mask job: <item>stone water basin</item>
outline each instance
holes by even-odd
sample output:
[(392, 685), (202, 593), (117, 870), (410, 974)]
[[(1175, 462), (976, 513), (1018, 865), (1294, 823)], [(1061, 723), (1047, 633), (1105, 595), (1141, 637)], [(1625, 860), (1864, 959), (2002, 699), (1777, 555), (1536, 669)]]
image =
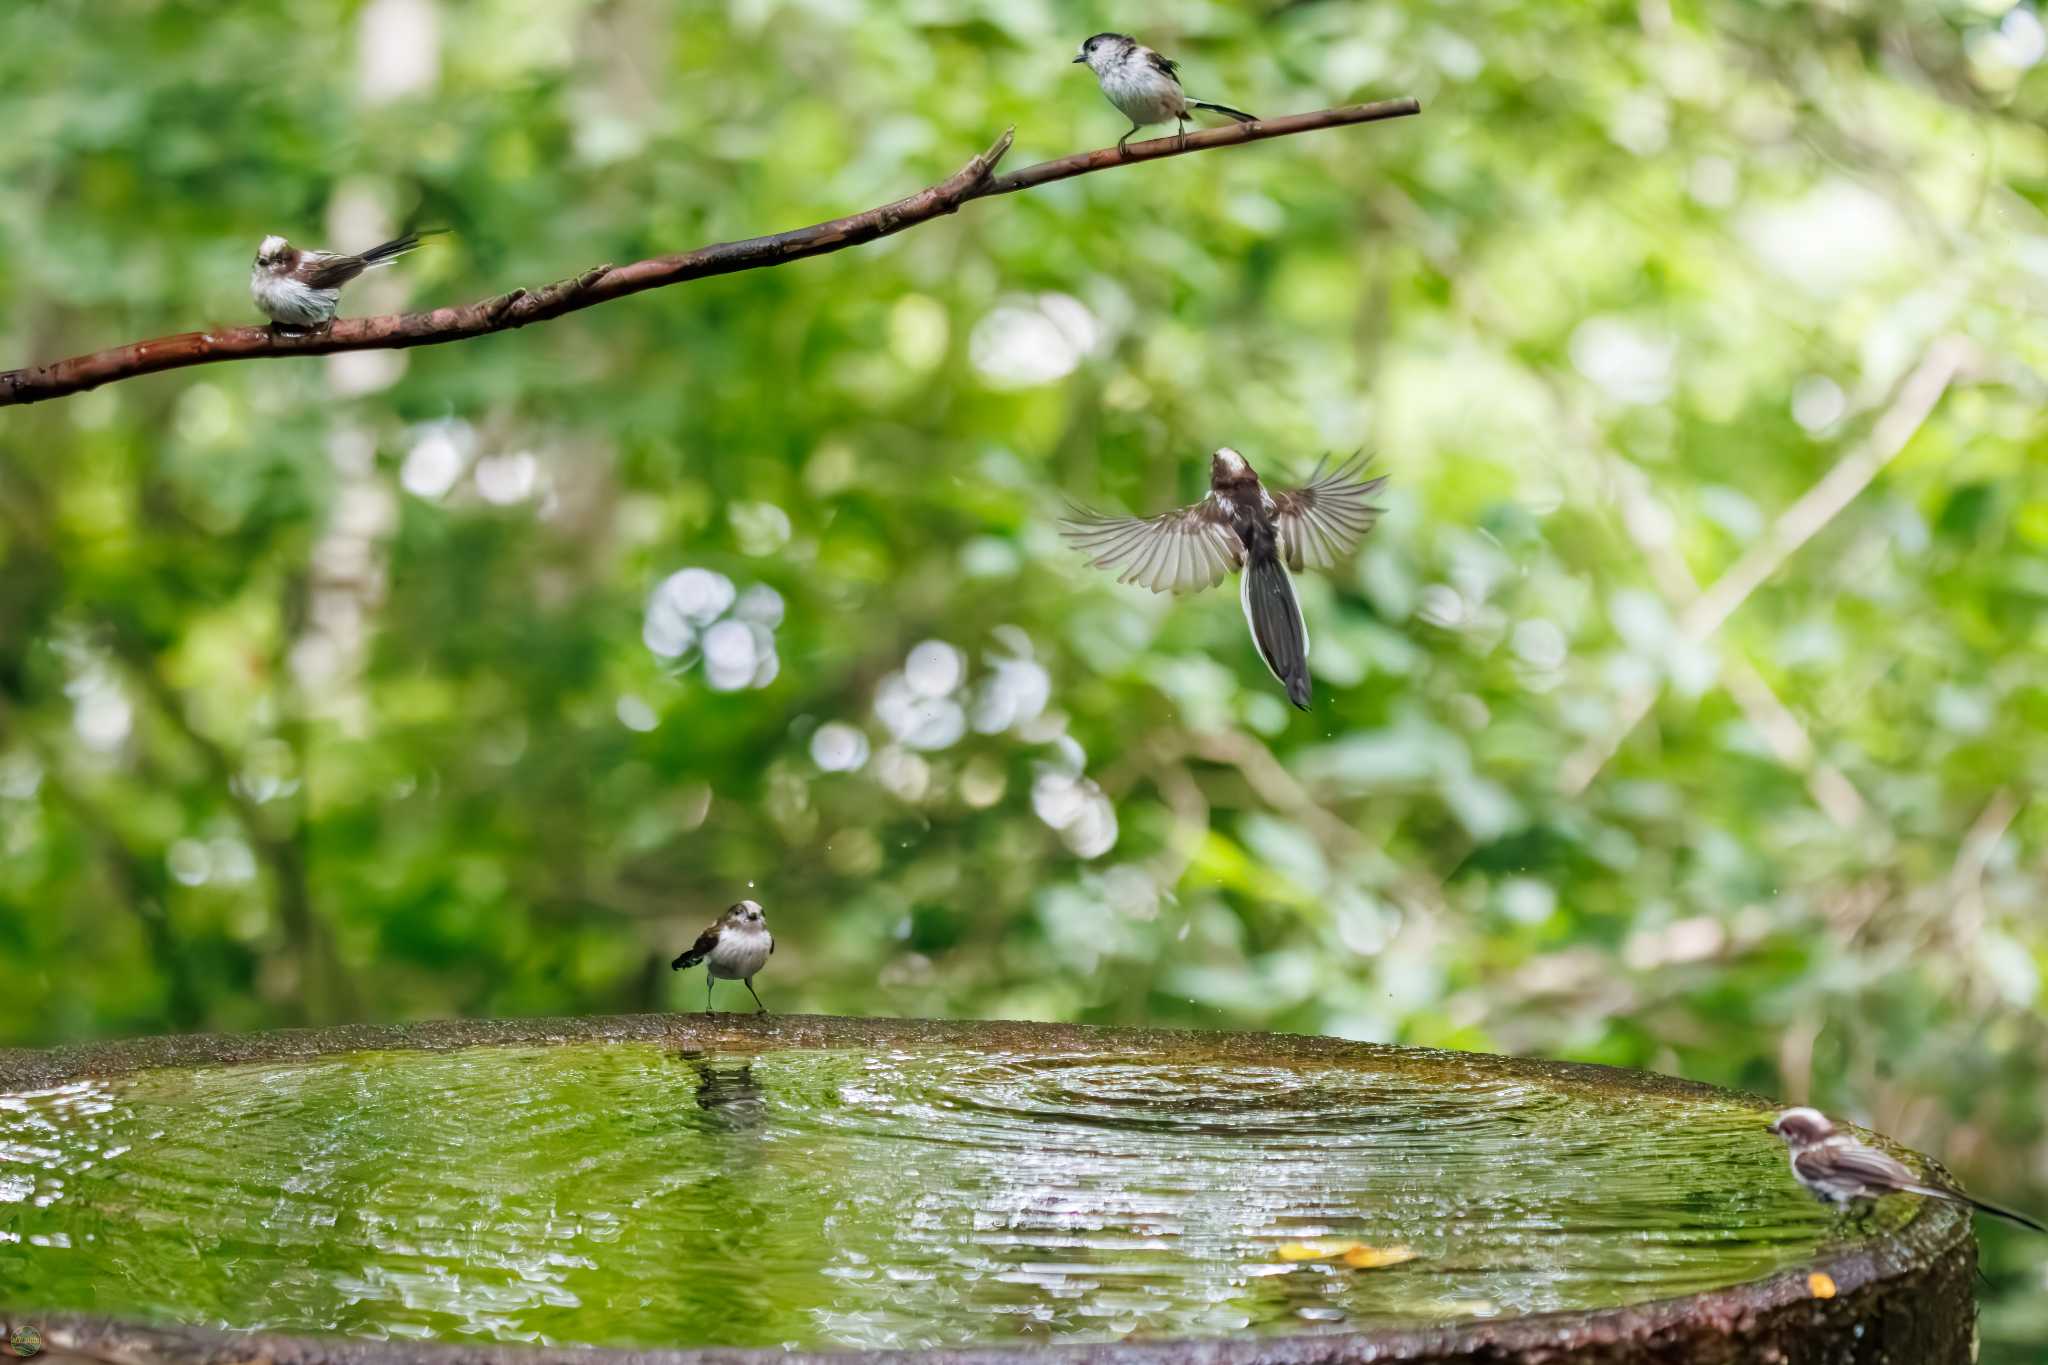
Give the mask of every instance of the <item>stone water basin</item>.
[[(1703, 1355), (1461, 1355), (1590, 1332), (1600, 1338), (1839, 1317), (1861, 1299), (1888, 1300), (1914, 1275), (1955, 1279), (1968, 1317), (1969, 1224), (1952, 1210), (1895, 1199), (1862, 1224), (1841, 1223), (1793, 1184), (1761, 1101), (1639, 1073), (1289, 1037), (784, 1017), (651, 1016), (160, 1040), (67, 1052), (0, 1054), (0, 1306), (75, 1344), (140, 1331), (162, 1357), (217, 1358), (247, 1332), (406, 1343), (796, 1351), (1002, 1349), (1227, 1341), (1359, 1359), (1710, 1359)], [(1410, 1258), (1364, 1270), (1343, 1262), (1345, 1243)]]

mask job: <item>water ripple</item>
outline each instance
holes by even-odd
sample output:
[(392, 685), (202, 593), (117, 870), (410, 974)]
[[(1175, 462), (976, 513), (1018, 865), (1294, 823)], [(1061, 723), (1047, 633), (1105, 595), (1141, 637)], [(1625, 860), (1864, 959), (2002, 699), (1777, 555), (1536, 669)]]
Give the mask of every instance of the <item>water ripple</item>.
[[(196, 1069), (0, 1097), (0, 1279), (15, 1302), (252, 1328), (396, 1337), (626, 1345), (889, 1347), (1331, 1330), (1614, 1305), (1728, 1285), (1810, 1258), (1831, 1223), (1785, 1176), (1782, 1151), (1753, 1111), (1712, 1102), (1638, 1099), (1619, 1107), (1546, 1086), (1452, 1069), (1427, 1093), (1409, 1075), (1319, 1067), (1198, 1064), (1117, 1054), (781, 1053), (746, 1060), (624, 1045), (356, 1055), (288, 1066)], [(1371, 1272), (1277, 1258), (1282, 1243), (1320, 1237), (1413, 1247), (1415, 1260)]]

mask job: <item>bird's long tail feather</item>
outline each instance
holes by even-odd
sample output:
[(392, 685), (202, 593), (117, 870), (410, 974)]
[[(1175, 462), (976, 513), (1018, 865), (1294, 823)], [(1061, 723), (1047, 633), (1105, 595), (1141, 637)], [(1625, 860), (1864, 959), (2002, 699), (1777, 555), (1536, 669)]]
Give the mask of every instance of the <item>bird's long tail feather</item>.
[(689, 950), (678, 956), (672, 963), (672, 970), (681, 970), (693, 967), (703, 960), (707, 954)]
[(1957, 1191), (1934, 1186), (1910, 1185), (1904, 1187), (1908, 1192), (1966, 1204), (1982, 1212), (2005, 1219), (2039, 1232), (2048, 1233), (2048, 1226), (2030, 1216), (2009, 1208)]
[(1307, 662), (1309, 645), (1305, 625), (1286, 567), (1271, 552), (1253, 557), (1244, 568), (1241, 585), (1241, 602), (1256, 645), (1268, 667), (1285, 688), (1289, 699), (1298, 709), (1309, 710), (1311, 687)]
[(1246, 123), (1258, 121), (1257, 116), (1231, 107), (1203, 100), (1190, 99), (1188, 103), (1192, 106), (1218, 113), (1237, 121)]
[(422, 244), (424, 237), (440, 233), (446, 229), (427, 229), (416, 231), (411, 231), (391, 240), (373, 247), (361, 253), (361, 258), (368, 267), (388, 262), (417, 248)]

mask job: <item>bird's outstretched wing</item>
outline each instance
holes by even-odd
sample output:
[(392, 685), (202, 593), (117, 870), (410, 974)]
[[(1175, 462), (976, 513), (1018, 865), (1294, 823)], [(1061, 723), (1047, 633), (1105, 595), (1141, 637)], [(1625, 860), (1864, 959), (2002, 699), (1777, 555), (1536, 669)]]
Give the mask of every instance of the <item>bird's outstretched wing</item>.
[(1156, 592), (1192, 592), (1212, 587), (1244, 563), (1243, 549), (1224, 508), (1212, 495), (1193, 505), (1150, 518), (1106, 516), (1078, 506), (1061, 523), (1061, 536), (1071, 545), (1089, 555), (1094, 566), (1119, 573), (1119, 582), (1140, 584)]
[(1320, 461), (1303, 487), (1273, 493), (1281, 556), (1291, 571), (1333, 568), (1374, 525), (1381, 510), (1368, 501), (1386, 482), (1385, 476), (1360, 479), (1369, 462), (1359, 454), (1325, 471), (1326, 459)]

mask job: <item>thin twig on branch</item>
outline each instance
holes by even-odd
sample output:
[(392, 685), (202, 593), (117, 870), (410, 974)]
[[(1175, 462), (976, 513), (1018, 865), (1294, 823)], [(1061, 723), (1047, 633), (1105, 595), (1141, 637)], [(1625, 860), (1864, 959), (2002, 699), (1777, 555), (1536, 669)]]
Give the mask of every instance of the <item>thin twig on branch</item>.
[[(1804, 776), (1815, 802), (1839, 828), (1850, 829), (1860, 821), (1866, 806), (1860, 793), (1844, 773), (1820, 756), (1805, 728), (1741, 650), (1723, 642), (1724, 686), (1782, 764)], [(1581, 438), (1613, 485), (1621, 507), (1621, 522), (1647, 563), (1652, 578), (1668, 605), (1681, 614), (1692, 611), (1702, 590), (1673, 539), (1671, 518), (1642, 470), (1605, 446), (1587, 424), (1582, 424)], [(1580, 770), (1569, 769), (1575, 781)]]
[[(1916, 368), (1903, 380), (1889, 408), (1879, 418), (1866, 438), (1775, 520), (1764, 536), (1678, 615), (1677, 638), (1696, 645), (1712, 638), (1743, 603), (1867, 487), (1922, 427), (1974, 352), (1969, 342), (1960, 336), (1946, 335), (1932, 343)], [(1590, 740), (1567, 760), (1560, 774), (1560, 788), (1568, 797), (1583, 793), (1650, 711), (1660, 689), (1645, 685), (1623, 697), (1617, 724)]]
[(700, 278), (767, 267), (864, 244), (954, 212), (966, 202), (1015, 192), (1113, 167), (1339, 126), (1387, 120), (1420, 113), (1418, 100), (1405, 98), (1305, 113), (1130, 144), (1127, 154), (1110, 148), (1067, 156), (997, 177), (993, 169), (1012, 145), (1013, 129), (951, 177), (901, 200), (820, 224), (623, 265), (595, 267), (575, 277), (530, 290), (518, 289), (468, 304), (405, 314), (343, 319), (318, 332), (290, 336), (266, 327), (246, 326), (177, 335), (124, 345), (39, 366), (0, 372), (0, 406), (46, 401), (126, 378), (187, 366), (232, 360), (422, 346), (456, 341), (540, 322), (631, 294)]
[[(1538, 371), (1560, 421), (1577, 439), (1595, 476), (1611, 484), (1620, 505), (1622, 525), (1639, 549), (1662, 596), (1676, 609), (1691, 611), (1702, 590), (1671, 537), (1669, 515), (1642, 471), (1614, 451), (1570, 401), (1554, 375)], [(1725, 686), (1782, 763), (1805, 776), (1816, 803), (1840, 828), (1851, 828), (1860, 820), (1866, 803), (1846, 774), (1821, 758), (1801, 722), (1739, 649), (1724, 647)], [(1461, 296), (1477, 305), (1471, 310), (1487, 325), (1511, 326), (1516, 312), (1475, 277), (1461, 273), (1455, 254), (1420, 208), (1397, 188), (1385, 187), (1380, 196), (1392, 215), (1409, 227), (1425, 253), (1447, 278), (1459, 278)], [(1573, 756), (1562, 777), (1568, 795), (1579, 794), (1614, 750), (1610, 747), (1590, 747)], [(1630, 715), (1638, 705), (1646, 710), (1655, 693), (1636, 688), (1623, 710)]]

